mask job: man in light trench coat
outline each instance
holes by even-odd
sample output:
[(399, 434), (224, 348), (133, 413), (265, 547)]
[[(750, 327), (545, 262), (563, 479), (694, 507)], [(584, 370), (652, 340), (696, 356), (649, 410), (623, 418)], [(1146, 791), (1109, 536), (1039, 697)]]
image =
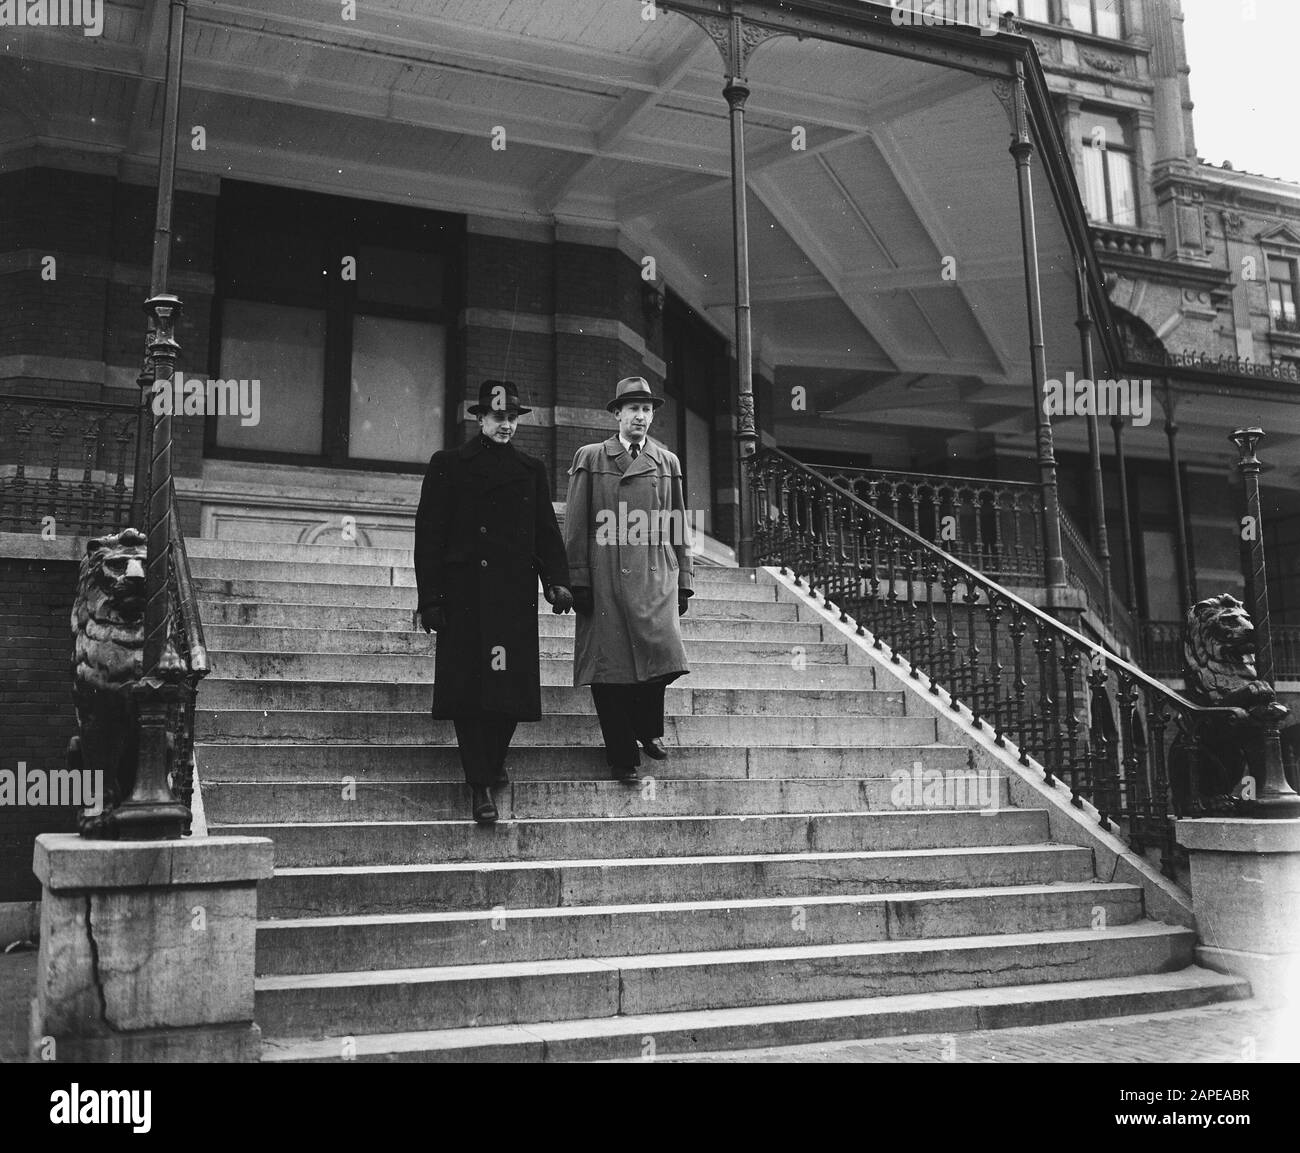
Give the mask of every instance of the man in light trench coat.
[(425, 631), (437, 631), (433, 717), (453, 720), (475, 821), (488, 826), (499, 818), (490, 790), (510, 783), (503, 763), (518, 721), (539, 721), (541, 713), (537, 603), (538, 578), (554, 613), (567, 613), (572, 605), (563, 542), (554, 512), (545, 463), (511, 446), (519, 416), (532, 410), (520, 406), (518, 390), (512, 382), (488, 380), (481, 385), (479, 402), (468, 410), (479, 418), (480, 429), (465, 445), (434, 454), (427, 468), (416, 519), (415, 552), (419, 612)]
[(654, 760), (668, 756), (663, 744), (666, 685), (688, 672), (678, 617), (686, 612), (692, 592), (692, 571), (680, 462), (675, 454), (647, 437), (655, 412), (662, 403), (644, 378), (632, 377), (618, 382), (614, 399), (607, 406), (617, 419), (617, 432), (606, 441), (581, 447), (574, 456), (568, 489), (565, 540), (576, 614), (574, 685), (590, 685), (612, 775), (622, 781), (637, 781), (641, 747)]

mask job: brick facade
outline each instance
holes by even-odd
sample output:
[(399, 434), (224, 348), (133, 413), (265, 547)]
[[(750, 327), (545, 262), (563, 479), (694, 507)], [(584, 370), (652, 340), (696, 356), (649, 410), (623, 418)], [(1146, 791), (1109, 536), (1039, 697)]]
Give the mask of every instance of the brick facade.
[[(0, 557), (0, 768), (15, 771), (22, 760), (29, 770), (53, 771), (65, 768), (67, 742), (75, 730), (70, 671), (71, 641), (69, 615), (76, 589), (78, 566), (72, 561), (55, 562)], [(76, 831), (76, 811), (68, 808), (0, 805), (0, 902), (38, 900), (41, 888), (32, 872), (33, 841), (39, 833)]]

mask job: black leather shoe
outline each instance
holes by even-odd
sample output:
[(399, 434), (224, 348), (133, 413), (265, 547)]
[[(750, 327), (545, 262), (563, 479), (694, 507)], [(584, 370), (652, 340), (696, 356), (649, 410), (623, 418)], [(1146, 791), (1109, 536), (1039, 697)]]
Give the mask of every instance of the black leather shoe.
[(661, 738), (654, 738), (648, 742), (644, 741), (640, 742), (642, 748), (647, 755), (653, 759), (659, 760), (663, 760), (667, 758), (668, 754)]
[(611, 767), (611, 776), (616, 780), (627, 783), (637, 783), (640, 779), (637, 768), (633, 766), (622, 768)]
[(473, 820), (482, 825), (489, 825), (496, 822), (499, 814), (487, 786), (471, 786)]

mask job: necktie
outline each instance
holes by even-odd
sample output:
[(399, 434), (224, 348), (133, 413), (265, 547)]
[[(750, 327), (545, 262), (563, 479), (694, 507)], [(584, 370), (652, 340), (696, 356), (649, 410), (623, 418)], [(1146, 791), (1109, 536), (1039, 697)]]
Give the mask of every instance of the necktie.
[(632, 444), (630, 447), (631, 456), (634, 461), (638, 458), (641, 450), (639, 444)]

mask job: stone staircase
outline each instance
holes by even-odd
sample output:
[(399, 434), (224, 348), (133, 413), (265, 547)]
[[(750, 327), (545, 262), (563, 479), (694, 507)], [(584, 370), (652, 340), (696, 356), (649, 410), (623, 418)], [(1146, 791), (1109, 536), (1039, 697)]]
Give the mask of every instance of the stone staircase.
[(593, 1060), (914, 1033), (943, 1033), (1176, 1009), (1250, 996), (1244, 982), (1192, 967), (1195, 932), (1146, 918), (1142, 887), (1098, 880), (1089, 848), (1050, 841), (1045, 809), (1010, 807), (1007, 777), (998, 780), (996, 811), (978, 812), (961, 802), (900, 806), (892, 773), (916, 766), (959, 775), (974, 761), (966, 746), (940, 743), (934, 706), (765, 572), (705, 568), (683, 628), (693, 672), (668, 690), (667, 762), (645, 762), (639, 787), (608, 780), (589, 691), (571, 687), (572, 617), (540, 616), (544, 720), (518, 728), (496, 828), (472, 823), (450, 724), (430, 719), (433, 639), (413, 628), (414, 576), (406, 551), (195, 541), (189, 547), (215, 672), (201, 691), (196, 758), (209, 832), (273, 837), (277, 870), (259, 892), (256, 1011), (267, 1060)]

